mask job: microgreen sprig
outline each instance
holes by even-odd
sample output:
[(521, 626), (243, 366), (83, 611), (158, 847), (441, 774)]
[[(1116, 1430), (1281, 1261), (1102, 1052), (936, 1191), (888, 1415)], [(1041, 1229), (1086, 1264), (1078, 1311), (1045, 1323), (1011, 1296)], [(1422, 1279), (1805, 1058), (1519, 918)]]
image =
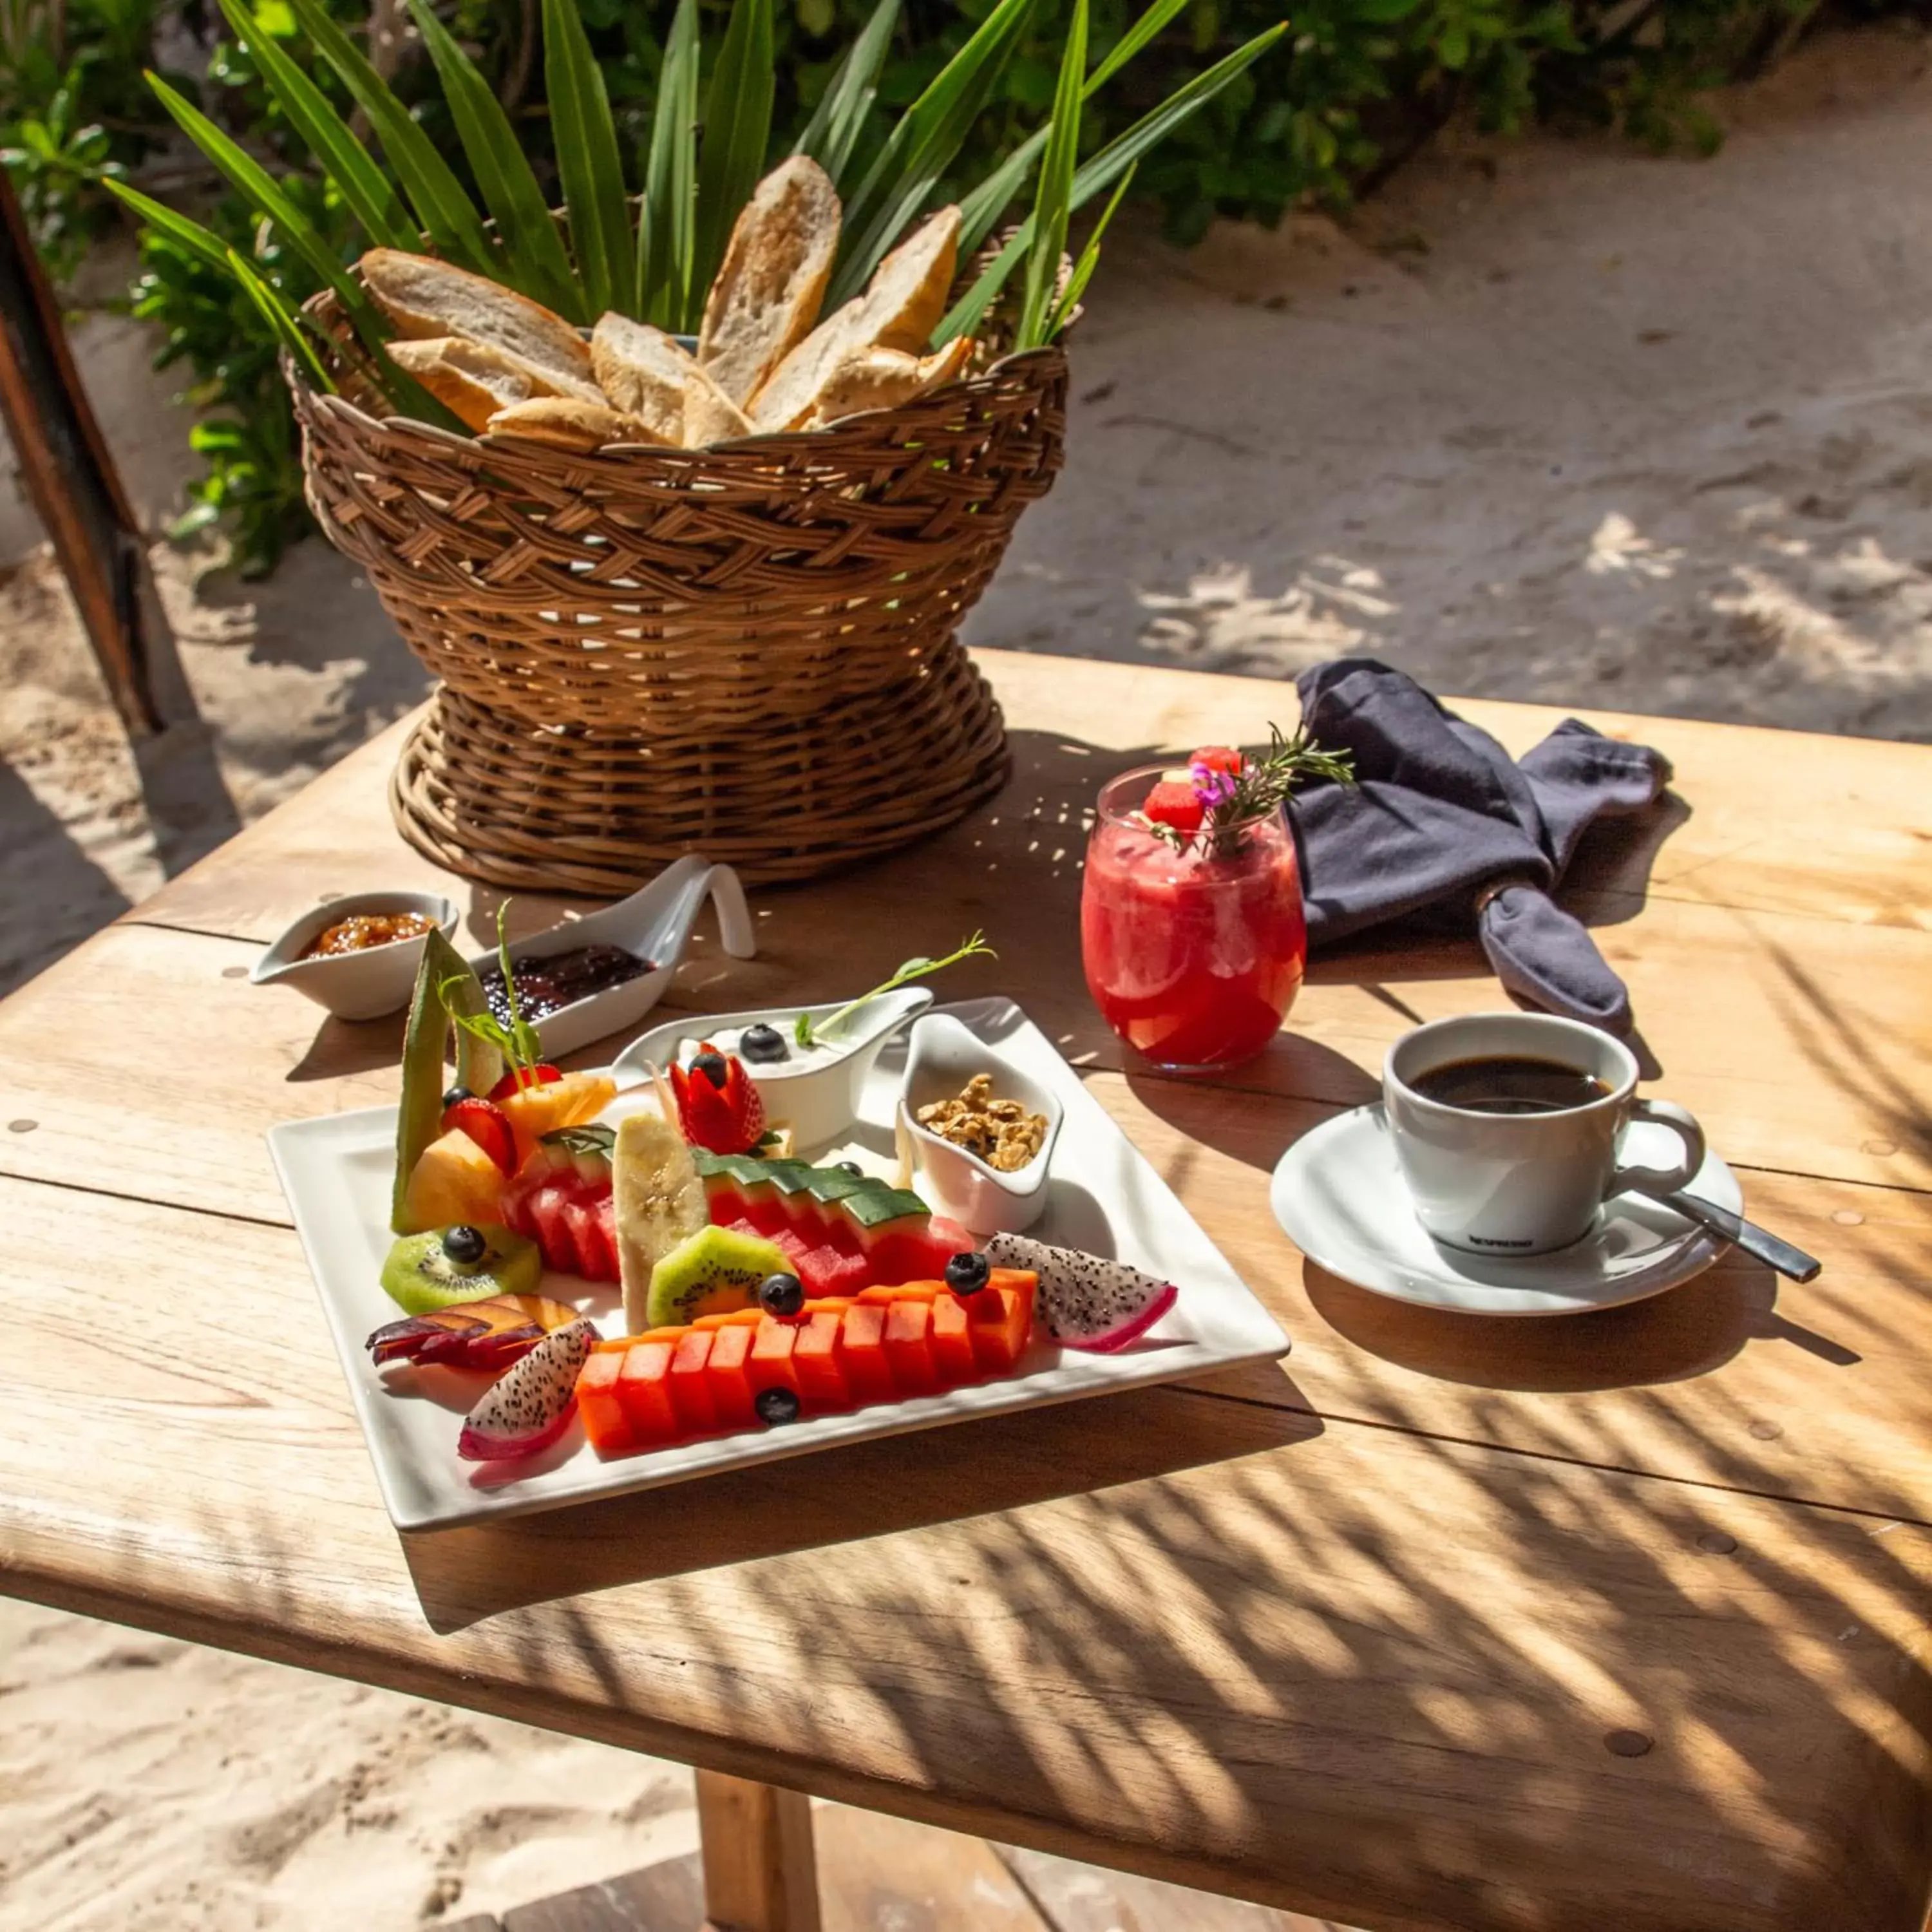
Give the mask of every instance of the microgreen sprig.
[(537, 1029), (521, 1016), (508, 943), (506, 917), (511, 901), (500, 903), (497, 916), (498, 955), (511, 1018), (507, 1026), (489, 1010), (474, 1014), (456, 1010), (451, 990), (462, 985), (461, 976), (451, 976), (439, 983), (438, 993), (455, 1025), (501, 1051), (520, 1086), (526, 1084), (523, 1077), (542, 1060), (542, 1047)]
[(976, 930), (951, 953), (938, 959), (919, 956), (902, 962), (888, 980), (845, 1005), (815, 1027), (808, 1013), (800, 1012), (794, 1028), (795, 1043), (806, 1048), (818, 1043), (826, 1034), (832, 1033), (869, 1002), (915, 980), (928, 976), (972, 957), (998, 958), (997, 953), (986, 940), (983, 932)]

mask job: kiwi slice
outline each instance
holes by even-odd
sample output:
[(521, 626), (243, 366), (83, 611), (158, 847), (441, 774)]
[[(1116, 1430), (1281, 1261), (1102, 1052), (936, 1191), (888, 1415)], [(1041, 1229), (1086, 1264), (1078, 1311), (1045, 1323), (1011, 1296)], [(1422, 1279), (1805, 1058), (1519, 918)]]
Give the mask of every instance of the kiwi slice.
[(648, 1328), (686, 1325), (702, 1315), (728, 1312), (753, 1305), (759, 1285), (770, 1274), (790, 1270), (784, 1252), (770, 1240), (708, 1224), (661, 1256), (652, 1269), (645, 1311)]
[(542, 1256), (534, 1243), (497, 1224), (482, 1224), (475, 1231), (483, 1238), (483, 1252), (473, 1260), (459, 1261), (452, 1255), (444, 1238), (451, 1230), (438, 1229), (406, 1236), (394, 1242), (383, 1265), (380, 1281), (385, 1290), (409, 1315), (422, 1316), (458, 1304), (490, 1296), (530, 1294), (537, 1290), (542, 1273)]

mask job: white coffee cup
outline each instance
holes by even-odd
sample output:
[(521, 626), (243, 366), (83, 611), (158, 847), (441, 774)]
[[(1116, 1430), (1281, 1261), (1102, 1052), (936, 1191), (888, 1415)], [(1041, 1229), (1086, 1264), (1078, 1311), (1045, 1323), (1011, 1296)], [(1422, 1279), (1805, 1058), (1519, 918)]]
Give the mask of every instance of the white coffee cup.
[[(1679, 1106), (1634, 1097), (1640, 1069), (1628, 1048), (1592, 1027), (1550, 1015), (1508, 1012), (1464, 1016), (1421, 1025), (1392, 1046), (1383, 1068), (1384, 1099), (1395, 1149), (1419, 1220), (1439, 1244), (1489, 1256), (1535, 1255), (1565, 1247), (1587, 1234), (1603, 1199), (1624, 1191), (1664, 1194), (1686, 1186), (1704, 1162), (1705, 1136), (1694, 1118)], [(1599, 1098), (1556, 1110), (1503, 1114), (1453, 1105), (1417, 1090), (1414, 1083), (1454, 1065), (1491, 1058), (1530, 1058), (1587, 1075), (1606, 1090)], [(1682, 1159), (1666, 1168), (1620, 1164), (1621, 1141), (1632, 1121), (1655, 1121), (1675, 1130), (1684, 1142)]]

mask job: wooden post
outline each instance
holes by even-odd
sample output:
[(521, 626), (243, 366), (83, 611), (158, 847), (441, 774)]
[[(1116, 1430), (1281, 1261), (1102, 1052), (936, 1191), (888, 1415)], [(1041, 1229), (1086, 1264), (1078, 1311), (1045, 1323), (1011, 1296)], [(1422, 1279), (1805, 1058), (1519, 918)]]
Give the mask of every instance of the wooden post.
[(142, 629), (139, 592), (142, 558), (139, 529), (74, 365), (58, 310), (4, 168), (0, 170), (0, 410), (32, 499), (72, 592), (113, 701), (130, 734), (155, 733), (161, 729)]
[(699, 1769), (696, 1778), (708, 1932), (821, 1932), (809, 1799), (801, 1793)]

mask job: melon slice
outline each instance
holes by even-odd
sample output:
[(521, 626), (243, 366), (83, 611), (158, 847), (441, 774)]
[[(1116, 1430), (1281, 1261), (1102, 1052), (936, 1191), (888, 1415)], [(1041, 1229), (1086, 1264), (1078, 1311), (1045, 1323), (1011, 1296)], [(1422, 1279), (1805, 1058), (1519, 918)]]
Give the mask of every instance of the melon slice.
[(505, 1222), (503, 1176), (494, 1160), (461, 1130), (453, 1130), (431, 1142), (416, 1161), (405, 1188), (398, 1224), (404, 1232), (417, 1232), (461, 1223)]

